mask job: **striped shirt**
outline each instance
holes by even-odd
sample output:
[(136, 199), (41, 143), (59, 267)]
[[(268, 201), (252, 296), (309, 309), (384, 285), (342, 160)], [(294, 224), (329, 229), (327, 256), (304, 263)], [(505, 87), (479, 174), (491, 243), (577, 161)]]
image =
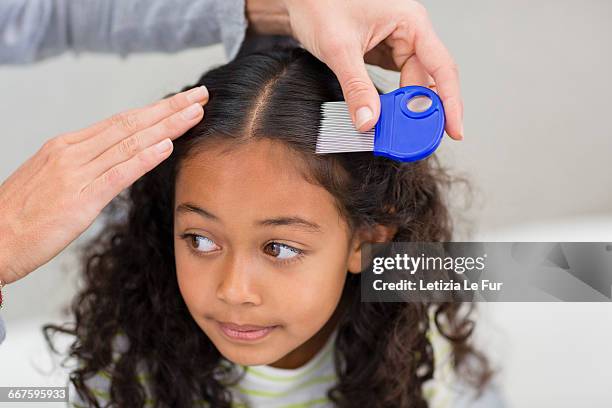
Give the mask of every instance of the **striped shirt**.
[(268, 365), (246, 366), (240, 368), (245, 371), (245, 375), (236, 386), (229, 386), (235, 401), (235, 407), (242, 408), (251, 407), (290, 408), (300, 408), (315, 407), (320, 408), (334, 407), (325, 393), (336, 383), (337, 378), (333, 362), (333, 347), (337, 333), (335, 330), (330, 336), (324, 346), (317, 352), (315, 356), (302, 366), (294, 369), (285, 369), (273, 367)]
[[(233, 367), (245, 371), (245, 374), (236, 385), (228, 385), (233, 397), (232, 408), (329, 408), (334, 406), (327, 396), (327, 391), (338, 381), (333, 359), (333, 348), (338, 331), (334, 331), (325, 344), (312, 359), (302, 366), (294, 369), (283, 369), (266, 365)], [(475, 399), (474, 390), (458, 381), (453, 370), (451, 346), (436, 330), (432, 329), (427, 333), (434, 350), (435, 366), (434, 377), (423, 385), (424, 396), (431, 408), (504, 408), (504, 403), (495, 388), (488, 387), (479, 399)], [(103, 370), (86, 382), (102, 406), (109, 401), (110, 375)], [(70, 382), (70, 406), (80, 408), (88, 406), (79, 397)], [(115, 358), (127, 344), (123, 336), (116, 336)], [(146, 375), (141, 374), (138, 379), (150, 395)], [(196, 401), (194, 406), (209, 407), (205, 401)], [(234, 365), (229, 360), (222, 359), (221, 364)], [(154, 401), (149, 398), (146, 405), (151, 406)]]

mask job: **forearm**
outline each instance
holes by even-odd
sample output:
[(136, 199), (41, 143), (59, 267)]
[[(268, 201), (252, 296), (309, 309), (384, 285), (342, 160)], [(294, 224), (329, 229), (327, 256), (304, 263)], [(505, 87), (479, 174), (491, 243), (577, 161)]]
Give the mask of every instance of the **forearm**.
[(246, 0), (246, 15), (251, 29), (255, 34), (278, 35), (291, 35), (291, 30), (287, 8), (284, 0)]
[(243, 40), (247, 25), (244, 0), (1, 0), (0, 5), (0, 63), (26, 63), (61, 54), (70, 50), (77, 52), (87, 51), (116, 53), (122, 55), (138, 52), (152, 51), (173, 52), (188, 48), (208, 45), (223, 41), (229, 58), (235, 56)]

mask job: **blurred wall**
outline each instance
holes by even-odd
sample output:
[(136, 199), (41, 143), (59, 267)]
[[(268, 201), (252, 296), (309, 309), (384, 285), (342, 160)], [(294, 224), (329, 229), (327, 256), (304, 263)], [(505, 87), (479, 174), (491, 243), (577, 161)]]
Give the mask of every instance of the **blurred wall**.
[(473, 208), (479, 229), (484, 230), (511, 225), (520, 222), (596, 213), (612, 213), (612, 131), (606, 122), (610, 114), (612, 87), (612, 25), (612, 2), (604, 0), (589, 0), (581, 2), (544, 0), (534, 1), (493, 1), (471, 0), (444, 2), (422, 1), (428, 8), (436, 29), (459, 64), (465, 107), (465, 143), (453, 143), (449, 138), (443, 146), (451, 151), (446, 162), (468, 172), (481, 194), (482, 204)]

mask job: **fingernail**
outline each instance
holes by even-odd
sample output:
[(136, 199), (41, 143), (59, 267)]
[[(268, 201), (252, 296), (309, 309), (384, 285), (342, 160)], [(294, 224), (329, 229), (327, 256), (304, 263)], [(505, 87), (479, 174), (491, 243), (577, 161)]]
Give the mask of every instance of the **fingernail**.
[(356, 111), (356, 125), (357, 129), (361, 129), (363, 125), (372, 119), (373, 115), (372, 111), (369, 107), (365, 106), (360, 108)]
[(155, 145), (155, 147), (156, 151), (161, 154), (166, 152), (172, 148), (172, 141), (171, 143), (170, 139), (166, 139)]
[(204, 86), (200, 86), (196, 88), (195, 88), (188, 92), (187, 97), (190, 102), (194, 103), (202, 101), (208, 98), (208, 91), (206, 87)]
[(201, 105), (200, 105), (196, 103), (185, 109), (181, 112), (181, 115), (183, 119), (188, 121), (194, 119), (199, 116), (202, 109)]

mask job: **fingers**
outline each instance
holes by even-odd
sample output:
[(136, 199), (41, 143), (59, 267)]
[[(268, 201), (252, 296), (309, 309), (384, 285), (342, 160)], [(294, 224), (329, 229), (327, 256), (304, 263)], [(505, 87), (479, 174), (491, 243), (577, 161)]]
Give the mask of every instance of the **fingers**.
[(80, 194), (85, 202), (95, 202), (100, 207), (100, 211), (116, 196), (145, 174), (154, 168), (171, 154), (173, 147), (172, 141), (168, 138), (156, 144), (148, 147), (140, 152), (130, 159), (119, 164), (109, 169), (82, 190)]
[(138, 109), (118, 114), (94, 126), (94, 128), (103, 129), (96, 134), (89, 129), (84, 133), (90, 133), (89, 137), (81, 141), (76, 148), (83, 163), (91, 161), (116, 144), (134, 134), (150, 127), (176, 113), (194, 104), (205, 104), (208, 99), (208, 92), (205, 87), (199, 87), (183, 92), (143, 108)]
[(415, 85), (426, 87), (430, 87), (434, 84), (434, 80), (427, 72), (419, 61), (417, 56), (414, 55), (408, 58), (402, 67), (400, 77), (400, 87)]
[(453, 138), (457, 140), (463, 140), (463, 104), (460, 89), (459, 75), (457, 66), (447, 50), (438, 37), (431, 26), (427, 25), (420, 34), (416, 36), (417, 40), (415, 46), (415, 50), (420, 62), (424, 68), (433, 78), (438, 89), (439, 94), (444, 106), (446, 115), (446, 132)]
[(365, 67), (365, 63), (362, 54), (356, 46), (353, 51), (347, 47), (338, 47), (337, 51), (331, 61), (327, 62), (338, 78), (354, 124), (357, 130), (363, 132), (369, 130), (375, 125), (378, 120), (380, 112), (380, 102), (379, 95), (370, 78)]
[(95, 159), (88, 163), (84, 169), (84, 175), (88, 180), (92, 180), (113, 167), (123, 162), (127, 161), (149, 147), (167, 138), (173, 140), (186, 132), (197, 123), (201, 121), (204, 113), (201, 105), (196, 103), (177, 113), (161, 121), (154, 125), (124, 139), (107, 150)]
[[(66, 141), (71, 144), (75, 144), (83, 141), (93, 136), (98, 134), (103, 131), (110, 126), (110, 121), (107, 119), (105, 119), (87, 127), (83, 129), (65, 134), (64, 137)], [(128, 112), (133, 113), (138, 112), (138, 108)]]

